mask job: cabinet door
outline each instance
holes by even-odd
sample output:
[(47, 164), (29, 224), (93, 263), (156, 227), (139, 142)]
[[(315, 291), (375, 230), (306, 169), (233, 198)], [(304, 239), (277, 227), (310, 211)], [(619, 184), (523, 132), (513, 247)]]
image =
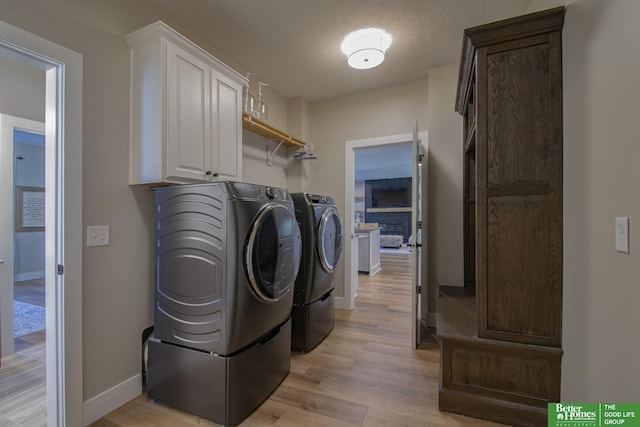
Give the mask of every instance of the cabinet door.
[(212, 119), (211, 130), (211, 163), (215, 180), (241, 180), (242, 145), (241, 101), (242, 87), (230, 79), (212, 69), (210, 82), (211, 90), (212, 109), (211, 114)]
[(166, 178), (170, 180), (185, 181), (199, 181), (208, 180), (207, 172), (211, 170), (209, 162), (211, 156), (210, 149), (210, 113), (209, 66), (201, 60), (178, 47), (172, 44), (167, 44), (167, 72), (166, 81), (167, 87), (166, 136)]
[(478, 130), (477, 153), (477, 288), (480, 337), (559, 347), (561, 343), (562, 289), (562, 120), (560, 32), (552, 32), (478, 49)]

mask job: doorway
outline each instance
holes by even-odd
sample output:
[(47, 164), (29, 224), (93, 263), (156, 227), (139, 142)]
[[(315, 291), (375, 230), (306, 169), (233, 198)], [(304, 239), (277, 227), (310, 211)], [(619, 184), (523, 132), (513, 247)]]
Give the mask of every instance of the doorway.
[[(46, 359), (46, 425), (83, 425), (82, 406), (82, 236), (82, 119), (82, 57), (77, 53), (4, 22), (0, 21), (0, 57), (43, 71), (45, 83), (44, 89), (45, 155), (44, 192), (27, 190), (23, 195), (36, 204), (44, 202), (44, 239), (45, 251), (44, 262), (47, 340), (44, 355)], [(5, 274), (8, 266), (13, 267), (14, 251), (13, 233), (16, 225), (12, 210), (2, 209), (0, 213), (0, 261), (0, 284), (3, 294), (10, 287), (13, 292), (13, 273)], [(13, 131), (20, 130), (22, 125), (5, 117), (0, 122), (0, 171), (13, 171), (13, 142)], [(13, 173), (8, 178), (0, 177), (0, 202), (5, 206), (14, 206)], [(22, 95), (3, 96), (0, 105), (0, 112), (18, 116), (14, 110), (21, 107)], [(36, 215), (22, 218), (22, 225), (42, 225), (42, 212)], [(14, 76), (2, 69), (0, 83), (11, 88)], [(4, 321), (6, 313), (0, 313)]]
[[(44, 345), (46, 339), (45, 328), (45, 309), (46, 305), (45, 284), (45, 230), (44, 226), (45, 162), (45, 146), (44, 123), (21, 119), (20, 126), (14, 124), (13, 141), (13, 209), (14, 213), (13, 254), (13, 313), (14, 351), (19, 352), (38, 345)], [(7, 179), (11, 171), (2, 170), (3, 180)], [(42, 116), (44, 116), (44, 102), (42, 102)], [(5, 266), (5, 270), (11, 270), (11, 266)]]
[[(358, 277), (355, 224), (356, 216), (356, 207), (362, 200), (356, 200), (355, 158), (356, 160), (356, 150), (375, 147), (391, 147), (397, 149), (403, 144), (408, 144), (412, 147), (410, 163), (412, 170), (411, 174), (412, 184), (409, 196), (412, 201), (412, 218), (418, 218), (420, 213), (424, 212), (423, 221), (426, 223), (426, 195), (415, 197), (417, 193), (428, 187), (421, 181), (426, 180), (427, 173), (422, 173), (422, 154), (418, 155), (423, 149), (426, 154), (428, 132), (417, 132), (417, 123), (414, 122), (414, 134), (404, 134), (385, 137), (348, 141), (345, 145), (345, 216), (344, 220), (345, 232), (345, 247), (344, 300), (339, 308), (350, 310), (354, 308), (357, 293)], [(413, 349), (419, 341), (419, 324), (420, 299), (417, 291), (421, 274), (426, 278), (426, 251), (422, 251), (420, 247), (423, 241), (419, 238), (414, 240), (412, 244), (415, 250), (412, 255), (412, 313), (410, 326), (413, 338), (412, 345)], [(420, 232), (415, 231), (416, 221), (412, 220), (413, 235), (420, 236)]]
[[(44, 222), (45, 148), (44, 123), (1, 114), (0, 119), (0, 153), (2, 157), (0, 173), (0, 199), (4, 209), (0, 217), (0, 250), (4, 262), (0, 271), (0, 309), (3, 317), (0, 322), (1, 348), (2, 359), (0, 387), (13, 397), (9, 397), (11, 405), (0, 404), (0, 417), (18, 423), (36, 425), (46, 425), (46, 369), (45, 344), (46, 340), (45, 291), (45, 233)], [(38, 97), (37, 113), (44, 117), (44, 94)], [(42, 82), (40, 89), (44, 88), (44, 74), (35, 73), (36, 79)], [(9, 72), (12, 67), (5, 62), (4, 72)]]

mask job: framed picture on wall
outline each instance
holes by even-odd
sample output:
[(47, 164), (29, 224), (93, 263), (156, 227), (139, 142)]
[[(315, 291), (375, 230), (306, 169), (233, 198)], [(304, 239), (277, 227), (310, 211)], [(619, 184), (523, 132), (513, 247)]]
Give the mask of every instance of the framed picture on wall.
[(16, 232), (32, 232), (45, 230), (45, 189), (42, 187), (38, 187), (16, 186), (16, 193), (15, 216), (15, 228)]

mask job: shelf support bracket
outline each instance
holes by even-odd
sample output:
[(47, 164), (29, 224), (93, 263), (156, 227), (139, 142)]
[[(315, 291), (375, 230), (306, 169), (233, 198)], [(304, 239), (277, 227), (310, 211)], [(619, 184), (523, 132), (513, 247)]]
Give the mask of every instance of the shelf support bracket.
[(267, 152), (268, 154), (267, 159), (267, 164), (268, 166), (272, 166), (273, 164), (273, 158), (275, 154), (285, 141), (284, 139), (280, 139), (280, 142), (274, 150), (270, 153), (268, 153), (268, 147), (267, 145)]

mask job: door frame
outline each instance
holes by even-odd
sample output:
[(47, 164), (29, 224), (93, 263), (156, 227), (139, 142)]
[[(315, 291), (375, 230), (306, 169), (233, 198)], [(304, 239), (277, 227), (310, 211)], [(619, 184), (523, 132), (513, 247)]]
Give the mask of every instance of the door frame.
[(20, 130), (45, 136), (45, 127), (44, 123), (4, 114), (0, 114), (0, 200), (9, 199), (12, 209), (5, 209), (6, 214), (0, 223), (0, 256), (3, 262), (2, 270), (4, 275), (9, 278), (11, 285), (4, 289), (0, 289), (0, 303), (3, 315), (0, 324), (2, 331), (2, 353), (9, 355), (15, 353), (13, 329), (14, 320), (13, 316), (15, 275), (14, 270), (15, 257), (14, 250), (16, 236), (14, 231), (15, 217), (15, 199), (14, 194), (15, 186), (14, 173), (15, 157), (14, 150), (15, 146), (14, 137), (14, 130)]
[(82, 334), (82, 252), (83, 248), (82, 203), (82, 55), (0, 20), (0, 54), (41, 69), (46, 72), (45, 117), (45, 184), (48, 190), (46, 194), (45, 235), (46, 325), (48, 338), (46, 342), (47, 425), (84, 425), (83, 415)]
[[(345, 146), (345, 218), (343, 219), (344, 225), (344, 252), (345, 256), (344, 273), (344, 297), (343, 301), (336, 300), (336, 307), (348, 310), (353, 310), (357, 291), (357, 282), (352, 284), (352, 270), (357, 268), (352, 259), (352, 247), (355, 243), (355, 234), (354, 229), (355, 225), (354, 216), (355, 176), (355, 149), (362, 148), (410, 142), (413, 140), (413, 133), (406, 133), (397, 135), (346, 141)], [(427, 142), (428, 132), (423, 131), (418, 133), (419, 139)], [(421, 256), (425, 256), (424, 250)], [(427, 188), (423, 185), (423, 189)]]

